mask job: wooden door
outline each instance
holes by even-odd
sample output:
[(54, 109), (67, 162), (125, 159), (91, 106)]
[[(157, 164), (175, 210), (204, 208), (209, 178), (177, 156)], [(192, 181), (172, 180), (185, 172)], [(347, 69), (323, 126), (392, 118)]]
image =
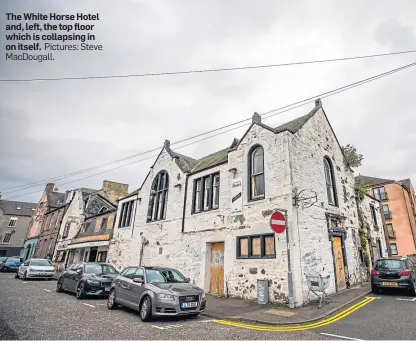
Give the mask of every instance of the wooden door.
[(341, 237), (333, 237), (332, 239), (334, 259), (335, 271), (336, 277), (336, 281), (338, 290), (344, 289), (346, 287), (345, 274), (345, 270), (343, 254), (342, 243)]
[(222, 295), (224, 294), (224, 242), (218, 243), (211, 243), (211, 252), (210, 273), (210, 290), (211, 294)]

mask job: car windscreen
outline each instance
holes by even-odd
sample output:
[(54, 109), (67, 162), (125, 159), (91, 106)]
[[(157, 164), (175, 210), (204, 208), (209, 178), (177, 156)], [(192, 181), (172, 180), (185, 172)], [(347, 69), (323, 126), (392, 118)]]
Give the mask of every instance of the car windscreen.
[(405, 268), (405, 265), (403, 261), (401, 260), (387, 259), (385, 260), (377, 260), (375, 268), (378, 269), (385, 269), (396, 270), (400, 270)]
[(186, 278), (179, 272), (175, 270), (171, 269), (146, 269), (146, 274), (147, 282), (150, 283), (186, 283), (188, 282)]
[(37, 260), (31, 260), (30, 263), (31, 266), (52, 266), (52, 264), (49, 260), (39, 259)]
[(85, 264), (85, 273), (100, 274), (116, 274), (117, 272), (114, 267), (104, 264), (97, 264), (93, 263), (91, 264)]
[(18, 258), (7, 258), (6, 262), (11, 263), (21, 263), (20, 259)]

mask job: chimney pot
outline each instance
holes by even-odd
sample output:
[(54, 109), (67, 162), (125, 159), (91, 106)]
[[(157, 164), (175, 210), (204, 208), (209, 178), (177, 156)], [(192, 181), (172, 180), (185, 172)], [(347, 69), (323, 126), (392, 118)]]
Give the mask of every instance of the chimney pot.
[(320, 98), (319, 98), (315, 100), (315, 107), (322, 107), (322, 103)]
[(48, 193), (52, 192), (54, 188), (55, 184), (53, 183), (48, 183), (45, 187), (45, 191)]
[(170, 149), (170, 141), (169, 140), (165, 140), (164, 144), (164, 148), (166, 149)]

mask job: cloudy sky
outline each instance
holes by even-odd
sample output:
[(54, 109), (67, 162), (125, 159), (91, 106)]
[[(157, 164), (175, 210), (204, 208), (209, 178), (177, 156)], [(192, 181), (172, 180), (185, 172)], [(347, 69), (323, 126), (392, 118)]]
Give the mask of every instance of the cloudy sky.
[[(183, 1), (179, 0), (151, 1), (120, 0), (44, 1), (5, 0), (0, 2), (0, 12), (2, 16), (0, 74), (1, 79), (119, 75), (230, 67), (356, 56), (416, 49), (416, 2), (412, 0), (396, 2), (379, 0), (338, 2), (322, 0), (312, 1), (255, 1), (237, 0)], [(415, 54), (332, 63), (228, 72), (154, 77), (19, 83), (0, 83), (0, 187), (4, 198), (37, 202), (45, 185), (9, 193), (9, 188), (88, 168), (161, 146), (166, 138), (173, 142), (250, 117), (255, 112), (260, 113), (414, 62)], [(355, 145), (365, 158), (362, 166), (356, 173), (396, 179), (409, 177), (416, 182), (415, 85), (416, 67), (322, 100), (324, 108), (341, 143)], [(105, 47), (99, 52), (64, 52), (55, 54), (55, 62), (5, 62), (4, 37), (4, 12), (33, 12), (70, 14), (80, 12), (100, 13), (100, 22), (95, 22), (97, 41)], [(82, 180), (78, 179), (121, 165), (117, 164), (55, 181), (61, 191), (77, 187), (100, 188), (103, 179), (128, 183), (131, 191), (140, 186), (153, 160), (148, 159), (134, 164)], [(228, 146), (234, 137), (241, 137), (242, 128), (176, 151), (197, 158)], [(314, 105), (310, 105), (270, 118), (264, 123), (274, 126), (307, 113)], [(128, 163), (153, 156), (155, 152), (124, 161)]]

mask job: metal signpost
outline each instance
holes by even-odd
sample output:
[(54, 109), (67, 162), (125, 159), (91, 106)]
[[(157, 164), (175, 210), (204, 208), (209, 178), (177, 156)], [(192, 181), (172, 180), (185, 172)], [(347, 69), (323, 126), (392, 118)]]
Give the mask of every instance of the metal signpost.
[(271, 215), (270, 222), (270, 227), (275, 233), (280, 234), (286, 231), (287, 254), (288, 266), (288, 293), (289, 307), (294, 309), (293, 290), (293, 281), (291, 267), (290, 249), (289, 234), (287, 223), (287, 210), (278, 209)]

